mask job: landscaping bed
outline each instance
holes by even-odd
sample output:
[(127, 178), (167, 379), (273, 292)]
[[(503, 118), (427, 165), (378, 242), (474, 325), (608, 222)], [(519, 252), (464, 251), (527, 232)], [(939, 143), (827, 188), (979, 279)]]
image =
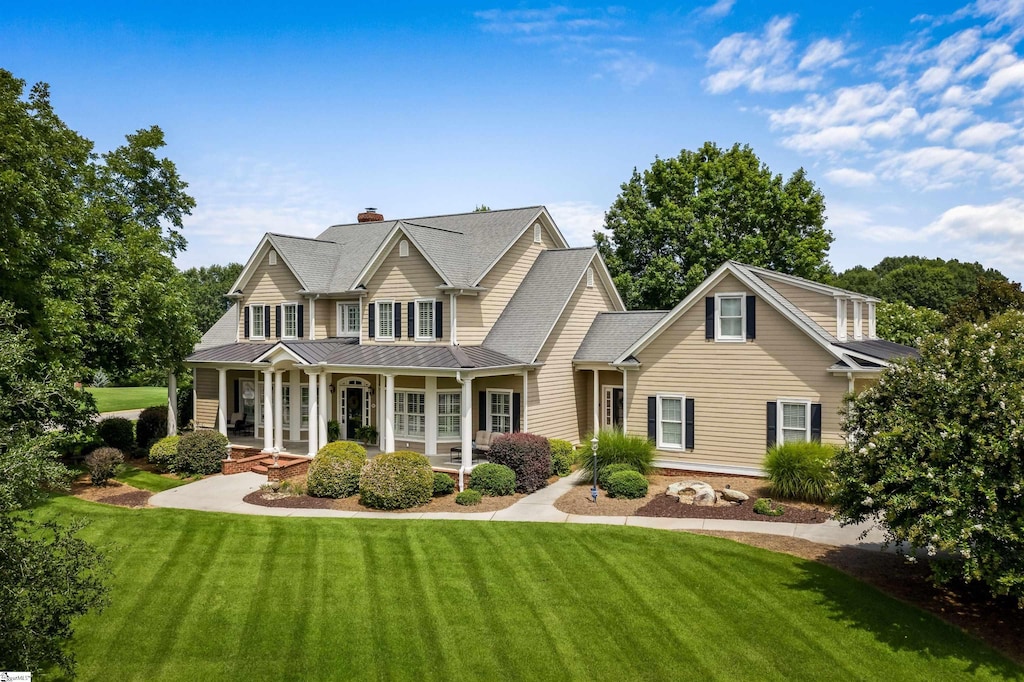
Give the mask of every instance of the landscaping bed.
[(149, 498), (154, 494), (150, 491), (138, 489), (132, 486), (113, 481), (108, 482), (102, 485), (93, 485), (87, 476), (73, 483), (70, 491), (72, 495), (84, 500), (119, 506), (135, 508), (147, 506)]
[[(268, 507), (304, 509), (333, 509), (341, 511), (381, 511), (361, 504), (358, 495), (338, 499), (313, 497), (308, 495), (288, 495), (266, 490), (258, 490), (246, 495), (243, 501), (250, 504)], [(472, 506), (463, 506), (455, 503), (455, 494), (432, 498), (427, 504), (405, 509), (393, 510), (398, 513), (449, 512), (471, 513), (492, 512), (507, 508), (525, 496), (522, 493), (499, 497), (483, 497), (480, 503)]]

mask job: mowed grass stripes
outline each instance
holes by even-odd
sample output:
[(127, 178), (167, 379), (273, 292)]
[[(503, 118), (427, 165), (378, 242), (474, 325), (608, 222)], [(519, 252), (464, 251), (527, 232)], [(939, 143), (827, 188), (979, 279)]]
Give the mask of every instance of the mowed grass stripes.
[(247, 517), (172, 510), (124, 510), (60, 496), (33, 513), (42, 516), (81, 516), (93, 521), (84, 534), (107, 548), (113, 569), (111, 602), (107, 610), (80, 619), (74, 643), (81, 679), (156, 680), (349, 679), (370, 680), (559, 679), (637, 680), (688, 679), (897, 679), (902, 680), (1021, 679), (1021, 669), (950, 626), (824, 566), (714, 538), (633, 528), (538, 524)]

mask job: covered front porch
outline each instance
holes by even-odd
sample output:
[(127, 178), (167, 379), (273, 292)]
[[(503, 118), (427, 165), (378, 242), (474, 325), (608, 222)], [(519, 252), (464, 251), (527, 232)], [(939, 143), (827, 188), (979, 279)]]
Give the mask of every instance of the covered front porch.
[[(464, 464), (461, 452), (449, 452), (432, 455), (426, 455), (434, 469), (456, 471)], [(261, 438), (241, 436), (228, 435), (231, 447), (244, 448), (262, 451), (263, 442)], [(308, 442), (285, 440), (279, 454), (308, 457)], [(368, 458), (372, 458), (382, 452), (379, 446), (360, 442), (366, 450)], [(488, 461), (485, 455), (476, 454), (471, 456), (471, 467)]]

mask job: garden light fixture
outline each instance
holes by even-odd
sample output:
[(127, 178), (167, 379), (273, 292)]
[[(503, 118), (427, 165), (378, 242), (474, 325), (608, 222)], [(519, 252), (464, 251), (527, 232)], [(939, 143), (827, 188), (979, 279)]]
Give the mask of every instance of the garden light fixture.
[(596, 503), (598, 496), (598, 465), (597, 461), (598, 439), (595, 435), (591, 440), (591, 447), (593, 455), (593, 475), (594, 473), (593, 485), (591, 489), (591, 495), (594, 503)]

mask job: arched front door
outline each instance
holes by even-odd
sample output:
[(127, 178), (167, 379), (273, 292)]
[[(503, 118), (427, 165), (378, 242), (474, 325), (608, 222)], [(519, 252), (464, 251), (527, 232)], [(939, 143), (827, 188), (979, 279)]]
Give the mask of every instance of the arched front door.
[(337, 417), (340, 427), (340, 434), (342, 439), (349, 440), (357, 439), (357, 429), (370, 423), (370, 387), (368, 382), (360, 378), (350, 377), (339, 380), (336, 386), (337, 404)]

